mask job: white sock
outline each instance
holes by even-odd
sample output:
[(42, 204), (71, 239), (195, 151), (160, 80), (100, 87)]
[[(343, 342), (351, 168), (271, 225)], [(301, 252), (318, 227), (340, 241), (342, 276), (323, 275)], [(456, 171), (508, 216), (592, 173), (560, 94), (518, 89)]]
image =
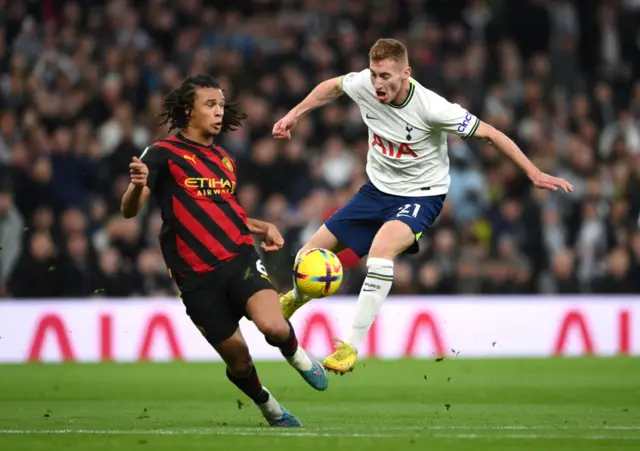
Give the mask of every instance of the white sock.
[(283, 414), (279, 404), (277, 401), (264, 386), (261, 388), (269, 393), (269, 398), (265, 403), (259, 404), (255, 404), (260, 410), (265, 418), (273, 420), (277, 420), (282, 418)]
[(369, 330), (375, 319), (383, 302), (389, 294), (393, 281), (393, 276), (394, 264), (392, 260), (377, 258), (369, 258), (367, 262), (367, 267), (368, 271), (360, 293), (358, 299), (356, 313), (352, 325), (351, 337), (347, 342), (357, 349), (356, 350), (360, 349), (363, 345)]
[(312, 369), (313, 363), (305, 351), (298, 345), (298, 348), (293, 356), (285, 358), (289, 364), (299, 371), (307, 371)]

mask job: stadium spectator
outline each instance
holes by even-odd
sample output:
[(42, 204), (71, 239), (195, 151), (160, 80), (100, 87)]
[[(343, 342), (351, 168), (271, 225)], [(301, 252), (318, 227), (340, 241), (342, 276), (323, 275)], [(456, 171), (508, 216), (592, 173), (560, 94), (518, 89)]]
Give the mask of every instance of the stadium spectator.
[[(345, 203), (365, 179), (366, 131), (354, 105), (346, 101), (323, 109), (300, 123), (294, 140), (280, 143), (271, 139), (271, 126), (318, 81), (367, 67), (366, 49), (380, 36), (393, 36), (407, 42), (414, 75), (426, 86), (458, 102), (513, 137), (540, 168), (569, 180), (576, 188), (570, 196), (552, 195), (531, 188), (513, 165), (483, 142), (450, 139), (452, 187), (437, 227), (423, 238), (420, 255), (400, 262), (393, 292), (400, 294), (544, 293), (639, 292), (640, 286), (640, 81), (640, 47), (636, 38), (640, 12), (635, 3), (594, 0), (452, 1), (288, 1), (284, 2), (168, 0), (132, 1), (44, 0), (40, 2), (14, 2), (0, 11), (0, 164), (3, 168), (0, 202), (0, 292), (5, 296), (161, 295), (175, 293), (157, 251), (158, 207), (151, 204), (138, 223), (117, 218), (130, 159), (166, 133), (156, 125), (163, 95), (191, 72), (212, 72), (222, 81), (228, 99), (239, 100), (249, 115), (244, 127), (223, 137), (219, 143), (237, 156), (240, 176), (239, 196), (248, 213), (277, 222), (287, 242), (286, 250), (265, 259), (274, 279), (284, 291), (291, 284), (290, 267), (297, 249), (329, 214)], [(344, 293), (357, 293), (361, 267), (348, 251), (340, 256), (352, 269), (341, 288)]]
[(6, 286), (11, 275), (22, 252), (22, 238), (24, 231), (24, 222), (22, 217), (13, 203), (13, 191), (9, 174), (4, 173), (0, 175), (0, 295), (4, 295), (7, 291)]
[(64, 279), (60, 277), (59, 266), (61, 262), (59, 252), (48, 232), (36, 232), (29, 237), (27, 249), (22, 254), (12, 273), (8, 286), (9, 292), (12, 296), (20, 298), (41, 298), (64, 296)]

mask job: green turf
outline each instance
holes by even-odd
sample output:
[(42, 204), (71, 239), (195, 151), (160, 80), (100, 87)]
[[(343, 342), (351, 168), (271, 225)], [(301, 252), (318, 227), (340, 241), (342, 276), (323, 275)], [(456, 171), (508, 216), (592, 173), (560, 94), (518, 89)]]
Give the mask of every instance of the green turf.
[(335, 449), (370, 450), (559, 450), (640, 449), (640, 359), (467, 360), (449, 357), (443, 361), (363, 361), (354, 372), (343, 377), (331, 376), (329, 391), (320, 394), (305, 385), (296, 373), (281, 363), (258, 363), (261, 380), (306, 426), (300, 430), (267, 428), (256, 409), (226, 381), (221, 364), (133, 364), (0, 366), (0, 450), (210, 450), (214, 449), (241, 450), (251, 446), (272, 451)]

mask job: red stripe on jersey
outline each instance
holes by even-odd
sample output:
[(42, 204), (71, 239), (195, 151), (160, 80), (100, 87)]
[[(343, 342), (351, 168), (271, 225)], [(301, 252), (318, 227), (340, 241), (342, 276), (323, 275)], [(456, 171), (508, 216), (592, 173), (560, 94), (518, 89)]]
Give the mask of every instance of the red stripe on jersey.
[(205, 246), (207, 250), (213, 254), (218, 260), (228, 260), (237, 254), (233, 253), (230, 253), (207, 231), (205, 227), (196, 220), (182, 203), (173, 195), (173, 209), (175, 217), (188, 229), (195, 238)]
[[(212, 147), (223, 156), (221, 157), (214, 153), (208, 150), (216, 160), (223, 169), (228, 176), (235, 173), (236, 169), (233, 158), (230, 157), (230, 156), (225, 150), (218, 146), (214, 146)], [(230, 161), (231, 165), (233, 166), (233, 170), (229, 170), (222, 162), (222, 158), (227, 157)]]
[(162, 147), (177, 155), (181, 157), (188, 156), (193, 156), (194, 153), (181, 148), (176, 146), (172, 143), (167, 141), (173, 141), (185, 145), (189, 146), (189, 145), (179, 140), (168, 138), (164, 141), (156, 143), (157, 146)]
[[(245, 225), (246, 225), (247, 221), (247, 216), (245, 211), (240, 205), (237, 200), (233, 195), (227, 193), (222, 196), (228, 203)], [(218, 161), (214, 161), (218, 166), (222, 168), (223, 172), (229, 177), (235, 180), (235, 175), (230, 175), (229, 173), (221, 162), (221, 159), (214, 154), (209, 151), (211, 157)], [(207, 177), (214, 177), (214, 173), (205, 167), (203, 170)], [(219, 164), (216, 162), (220, 162)]]
[[(236, 181), (236, 175), (233, 171), (229, 171), (224, 165), (221, 158), (211, 150), (203, 146), (198, 148), (217, 165), (230, 180)], [(247, 222), (247, 216), (245, 211), (239, 204), (234, 196), (228, 193), (222, 194), (221, 192), (221, 197), (228, 203), (245, 225)], [(168, 138), (163, 142), (157, 144), (161, 145), (176, 154), (182, 157), (189, 154), (190, 152), (177, 147), (166, 141), (170, 141), (187, 145), (191, 145), (174, 136)], [(208, 178), (219, 179), (213, 172), (206, 167), (203, 162), (197, 169), (204, 177)], [(218, 147), (215, 148), (220, 152), (227, 154), (223, 150)]]
[(179, 256), (197, 273), (205, 273), (210, 272), (213, 268), (200, 259), (192, 249), (176, 234), (176, 249)]
[[(234, 243), (239, 244), (253, 244), (253, 240), (250, 235), (243, 235), (242, 233), (222, 209), (214, 202), (207, 199), (195, 197), (188, 190), (189, 195), (198, 201), (198, 204), (202, 209), (214, 222), (218, 224)], [(176, 181), (181, 181), (189, 177), (178, 165), (171, 161), (169, 161), (169, 168), (172, 175)], [(210, 178), (207, 174), (206, 178)]]
[[(200, 150), (208, 156), (223, 172), (229, 179), (236, 180), (236, 175), (235, 170), (228, 170), (226, 166), (222, 162), (223, 157), (227, 157), (235, 169), (235, 165), (232, 158), (221, 148), (217, 146), (214, 146), (215, 150), (223, 154), (222, 158), (212, 151), (212, 150), (205, 147), (201, 147)], [(223, 195), (223, 197), (230, 205), (245, 224), (247, 217), (244, 209), (240, 206), (235, 197), (229, 194)], [(215, 178), (213, 174), (206, 166), (203, 170), (208, 173), (203, 173), (206, 177)], [(167, 139), (167, 140), (183, 143), (180, 139), (174, 136)]]
[[(219, 156), (209, 148), (203, 146), (199, 146), (199, 150), (211, 158), (216, 165), (220, 168), (229, 179), (236, 179), (235, 166), (233, 160), (225, 150), (217, 146), (213, 146), (216, 151), (223, 155)], [(170, 141), (189, 146), (193, 146), (193, 144), (186, 143), (176, 136), (173, 136), (166, 139), (166, 141)], [(221, 159), (225, 157), (228, 158), (234, 168), (233, 170), (229, 170), (223, 163)], [(172, 147), (172, 151), (179, 151), (181, 155), (188, 154), (189, 152), (178, 147)]]

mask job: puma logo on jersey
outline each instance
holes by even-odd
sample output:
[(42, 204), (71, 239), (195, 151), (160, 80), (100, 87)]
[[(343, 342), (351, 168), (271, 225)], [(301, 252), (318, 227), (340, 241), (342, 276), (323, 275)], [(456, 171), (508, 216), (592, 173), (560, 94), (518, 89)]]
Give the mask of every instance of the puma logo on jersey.
[(189, 161), (194, 165), (196, 165), (196, 156), (194, 155), (188, 156), (190, 155), (183, 155), (183, 159), (184, 158)]

